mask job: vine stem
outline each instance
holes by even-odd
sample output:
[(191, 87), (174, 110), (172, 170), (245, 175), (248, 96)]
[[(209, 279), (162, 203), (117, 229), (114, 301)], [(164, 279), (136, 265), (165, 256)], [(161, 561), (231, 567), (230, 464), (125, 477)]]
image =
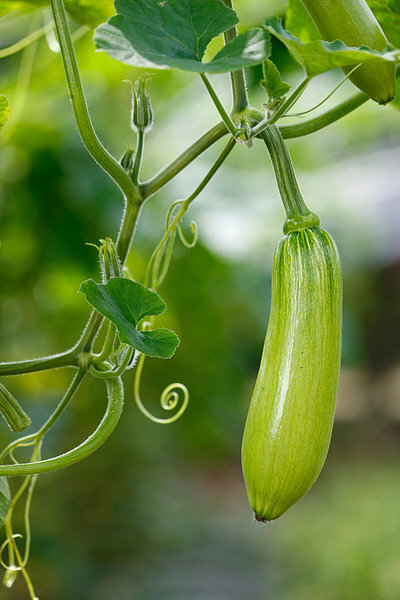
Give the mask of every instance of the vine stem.
[(132, 180), (135, 185), (139, 185), (138, 184), (139, 173), (143, 155), (144, 141), (145, 131), (140, 128), (137, 132), (137, 141), (134, 164), (132, 172)]
[(306, 227), (319, 226), (319, 218), (309, 210), (305, 203), (299, 188), (295, 174), (292, 161), (288, 150), (278, 128), (274, 125), (270, 125), (261, 134), (267, 146), (270, 155), (278, 186), (281, 198), (286, 212), (287, 218), (283, 228), (284, 233), (288, 233)]
[(335, 122), (358, 108), (369, 100), (369, 98), (364, 92), (359, 92), (339, 104), (315, 117), (290, 125), (279, 125), (279, 129), (284, 139), (291, 139), (311, 134)]
[[(245, 74), (243, 68), (235, 71), (230, 72), (231, 83), (233, 104), (232, 111), (233, 114), (242, 112), (248, 107), (248, 98), (247, 94)], [(226, 45), (237, 36), (237, 28), (233, 27), (224, 33), (224, 39)], [(224, 4), (233, 10), (233, 4), (232, 0), (223, 0)]]
[(205, 73), (200, 73), (200, 76), (221, 117), (226, 127), (232, 136), (236, 137), (237, 133), (236, 127), (231, 118), (226, 111), (224, 107), (214, 89), (210, 81)]
[(72, 398), (75, 394), (77, 390), (84, 378), (87, 371), (85, 367), (81, 367), (76, 374), (73, 379), (69, 387), (65, 393), (62, 399), (52, 414), (44, 424), (38, 431), (35, 436), (37, 440), (41, 440), (47, 432), (52, 426), (66, 407)]
[(63, 397), (53, 412), (47, 420), (37, 432), (15, 440), (6, 446), (0, 453), (0, 463), (4, 460), (8, 453), (12, 452), (16, 448), (22, 446), (29, 446), (35, 444), (42, 439), (64, 410), (76, 392), (86, 373), (86, 368), (81, 367), (75, 375)]
[[(122, 382), (120, 378), (106, 380), (108, 398), (107, 409), (100, 423), (95, 431), (81, 444), (75, 448), (61, 455), (51, 458), (34, 462), (5, 465), (0, 465), (0, 476), (18, 476), (29, 475), (47, 472), (55, 470), (69, 466), (87, 457), (100, 447), (108, 438), (114, 429), (120, 417), (122, 411), (124, 398)], [(47, 422), (44, 427), (49, 423)]]
[(51, 7), (60, 47), (63, 64), (77, 126), (83, 142), (89, 153), (115, 182), (121, 190), (128, 202), (137, 199), (138, 191), (124, 169), (104, 147), (97, 136), (92, 124), (84, 95), (77, 62), (66, 15), (63, 0), (50, 0)]
[[(220, 122), (203, 135), (178, 157), (152, 178), (140, 185), (136, 201), (127, 205), (119, 232), (117, 250), (123, 265), (128, 252), (142, 204), (170, 181), (194, 160), (221, 138), (228, 134), (225, 122)], [(80, 355), (88, 352), (102, 322), (102, 317), (97, 312), (93, 311), (78, 342), (71, 350), (52, 356), (6, 363), (0, 363), (0, 375), (5, 376), (38, 371), (66, 366), (78, 366)], [(339, 104), (315, 117), (294, 124), (278, 126), (283, 138), (290, 139), (308, 135), (326, 127), (350, 113), (370, 99), (366, 94), (359, 92)], [(400, 64), (395, 71), (398, 77), (400, 73)], [(79, 112), (74, 110), (75, 118)], [(63, 65), (69, 65), (66, 60)]]
[(272, 116), (268, 116), (257, 124), (251, 131), (251, 137), (254, 137), (258, 135), (269, 125), (276, 123), (282, 115), (283, 116), (292, 107), (304, 91), (310, 81), (310, 77), (306, 77), (299, 83), (290, 95), (286, 100)]
[(55, 368), (69, 366), (76, 366), (76, 358), (78, 353), (76, 349), (72, 349), (65, 352), (50, 356), (13, 362), (6, 362), (0, 363), (0, 376), (9, 376), (35, 372)]

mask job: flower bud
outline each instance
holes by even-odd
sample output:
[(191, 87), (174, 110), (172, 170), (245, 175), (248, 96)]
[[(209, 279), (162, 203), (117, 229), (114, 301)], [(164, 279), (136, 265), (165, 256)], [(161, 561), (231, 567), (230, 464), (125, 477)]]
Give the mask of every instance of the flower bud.
[(13, 431), (22, 431), (28, 427), (31, 423), (30, 419), (14, 397), (4, 385), (0, 383), (0, 411), (8, 424)]
[(120, 163), (124, 170), (130, 173), (133, 167), (134, 161), (134, 151), (133, 149), (129, 147), (124, 154), (120, 160)]
[(144, 132), (152, 127), (153, 118), (151, 104), (149, 95), (146, 89), (146, 79), (143, 76), (132, 85), (133, 98), (132, 107), (132, 125), (135, 130)]

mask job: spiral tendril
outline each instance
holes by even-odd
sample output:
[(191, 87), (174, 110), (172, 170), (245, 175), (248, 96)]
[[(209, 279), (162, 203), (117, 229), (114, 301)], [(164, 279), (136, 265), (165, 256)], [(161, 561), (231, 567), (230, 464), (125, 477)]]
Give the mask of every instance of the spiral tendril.
[[(7, 537), (1, 545), (0, 548), (0, 565), (7, 571), (17, 572), (22, 570), (23, 566), (18, 566), (14, 564), (6, 564), (3, 559), (3, 553), (6, 548), (10, 543), (14, 543), (14, 539), (19, 538), (23, 538), (22, 534), (14, 533), (11, 537)], [(11, 588), (11, 585), (6, 586)]]
[(181, 241), (184, 245), (184, 246), (188, 248), (192, 248), (196, 245), (198, 238), (198, 230), (197, 225), (195, 221), (191, 221), (190, 224), (190, 230), (193, 236), (192, 241), (188, 241), (182, 229), (180, 222), (177, 226), (178, 233)]
[(172, 257), (173, 249), (177, 231), (182, 244), (188, 248), (193, 248), (197, 242), (198, 238), (198, 232), (196, 224), (193, 220), (190, 224), (190, 230), (193, 236), (191, 241), (188, 240), (183, 231), (181, 223), (183, 217), (189, 208), (190, 202), (187, 200), (177, 200), (170, 205), (167, 213), (165, 231), (159, 243), (158, 243), (151, 256), (145, 271), (144, 284), (148, 286), (150, 285), (153, 290), (157, 290), (162, 284), (166, 278)]
[[(155, 416), (144, 406), (140, 396), (140, 382), (146, 355), (141, 354), (138, 360), (135, 373), (134, 386), (134, 396), (136, 404), (142, 413), (150, 420), (159, 424), (170, 424), (178, 420), (186, 410), (189, 400), (189, 392), (187, 388), (184, 384), (177, 382), (168, 385), (163, 391), (160, 398), (160, 404), (163, 410), (170, 411), (176, 409), (182, 397), (182, 403), (178, 411), (172, 417), (160, 418)], [(183, 392), (181, 397), (177, 390)]]

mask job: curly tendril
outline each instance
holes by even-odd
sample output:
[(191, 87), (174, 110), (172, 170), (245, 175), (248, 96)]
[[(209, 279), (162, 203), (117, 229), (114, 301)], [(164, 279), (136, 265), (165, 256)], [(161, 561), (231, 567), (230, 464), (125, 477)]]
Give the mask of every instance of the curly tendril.
[(189, 248), (193, 248), (196, 244), (198, 240), (198, 232), (197, 225), (195, 221), (191, 221), (189, 226), (193, 237), (192, 241), (188, 241), (182, 229), (180, 222), (177, 226), (178, 233), (181, 241), (185, 247)]
[(171, 411), (177, 408), (181, 397), (177, 390), (182, 391), (182, 403), (178, 411), (172, 417), (160, 418), (155, 416), (149, 411), (145, 407), (142, 402), (140, 395), (140, 382), (146, 355), (140, 354), (135, 371), (134, 386), (134, 396), (136, 404), (142, 413), (150, 420), (159, 424), (170, 424), (178, 420), (186, 410), (189, 400), (189, 392), (186, 386), (179, 382), (168, 385), (163, 391), (160, 398), (160, 404), (163, 410)]
[(197, 242), (198, 238), (198, 233), (196, 224), (193, 220), (190, 224), (190, 230), (193, 236), (192, 241), (189, 241), (184, 234), (181, 223), (182, 219), (189, 207), (191, 200), (177, 200), (171, 204), (167, 212), (165, 232), (153, 252), (146, 268), (144, 280), (144, 284), (151, 287), (153, 290), (157, 290), (163, 283), (167, 274), (171, 260), (176, 234), (177, 232), (180, 239), (186, 248), (193, 248)]

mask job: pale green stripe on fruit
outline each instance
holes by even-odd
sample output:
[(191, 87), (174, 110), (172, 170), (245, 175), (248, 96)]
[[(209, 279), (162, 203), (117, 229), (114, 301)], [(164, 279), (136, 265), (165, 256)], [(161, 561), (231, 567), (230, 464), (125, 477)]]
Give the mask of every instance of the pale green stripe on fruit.
[(318, 476), (326, 457), (331, 435), (336, 398), (340, 363), (341, 339), (342, 279), (339, 255), (331, 238), (324, 230), (315, 227), (290, 233), (281, 240), (275, 252), (273, 269), (271, 311), (260, 367), (245, 427), (242, 451), (243, 470), (251, 506), (258, 518), (269, 520), (277, 518), (308, 491)]

